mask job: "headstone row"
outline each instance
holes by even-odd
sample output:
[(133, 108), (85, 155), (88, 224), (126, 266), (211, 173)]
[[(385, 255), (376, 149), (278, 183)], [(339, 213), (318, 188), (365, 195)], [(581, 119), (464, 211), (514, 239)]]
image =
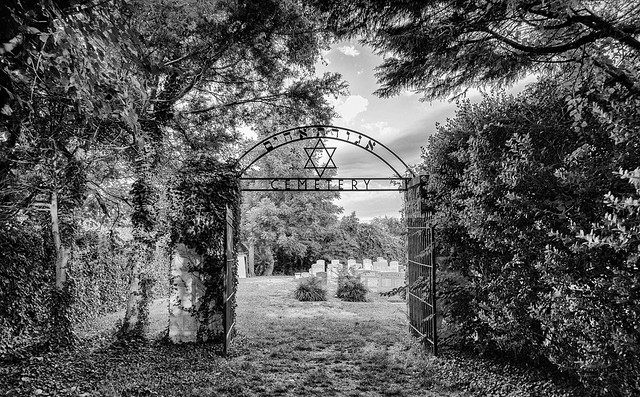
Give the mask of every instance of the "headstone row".
[(327, 265), (324, 260), (318, 260), (312, 265), (308, 272), (300, 273), (295, 273), (295, 278), (304, 278), (314, 276), (323, 278), (325, 283), (336, 284), (338, 279), (340, 270), (345, 269), (360, 278), (367, 288), (373, 291), (385, 292), (398, 287), (404, 284), (405, 274), (404, 266), (399, 265), (399, 261), (392, 261), (390, 262), (379, 256), (375, 262), (370, 259), (363, 259), (362, 263), (357, 263), (356, 259), (349, 259), (345, 265), (341, 264), (339, 260), (333, 260)]

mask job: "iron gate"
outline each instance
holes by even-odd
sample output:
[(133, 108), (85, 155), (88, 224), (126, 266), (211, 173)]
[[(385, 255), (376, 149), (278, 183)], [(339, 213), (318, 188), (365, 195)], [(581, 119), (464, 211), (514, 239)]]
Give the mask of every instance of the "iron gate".
[(424, 197), (424, 191), (427, 181), (427, 176), (421, 176), (413, 179), (407, 187), (405, 206), (405, 214), (407, 223), (408, 265), (407, 274), (408, 282), (407, 299), (410, 327), (411, 333), (415, 336), (421, 338), (435, 356), (438, 352), (437, 324), (436, 313), (436, 273), (432, 218), (432, 214), (428, 207)]
[(234, 218), (232, 209), (227, 205), (226, 210), (225, 245), (225, 262), (226, 266), (224, 282), (224, 314), (223, 318), (224, 326), (224, 342), (223, 353), (226, 357), (228, 353), (230, 344), (235, 334), (235, 293), (236, 273), (235, 269), (236, 261), (234, 239)]

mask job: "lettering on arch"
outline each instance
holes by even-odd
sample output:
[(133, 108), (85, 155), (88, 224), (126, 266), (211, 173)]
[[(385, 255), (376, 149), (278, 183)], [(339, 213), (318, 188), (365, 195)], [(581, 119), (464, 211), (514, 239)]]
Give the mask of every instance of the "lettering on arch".
[(317, 125), (311, 126), (301, 126), (275, 133), (263, 139), (242, 155), (238, 161), (241, 170), (240, 177), (255, 163), (263, 157), (268, 155), (283, 146), (300, 141), (314, 139), (324, 139), (341, 141), (358, 147), (384, 162), (399, 179), (405, 176), (399, 170), (390, 163), (393, 162), (397, 165), (404, 167), (403, 171), (408, 170), (413, 176), (413, 173), (400, 157), (386, 146), (375, 139), (363, 133), (349, 129), (335, 126)]

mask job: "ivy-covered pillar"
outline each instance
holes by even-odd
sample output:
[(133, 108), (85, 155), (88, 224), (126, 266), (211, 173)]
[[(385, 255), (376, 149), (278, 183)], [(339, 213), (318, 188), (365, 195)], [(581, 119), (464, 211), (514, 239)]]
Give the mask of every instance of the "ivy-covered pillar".
[[(225, 248), (226, 209), (228, 205), (235, 214), (235, 226), (239, 225), (239, 212), (240, 190), (235, 167), (222, 163), (206, 155), (201, 155), (187, 162), (174, 182), (171, 191), (171, 240), (172, 252), (170, 278), (171, 286), (171, 295), (169, 307), (169, 338), (173, 343), (194, 342), (221, 342), (224, 337), (224, 290), (226, 273)], [(237, 268), (233, 273), (232, 285), (237, 285)], [(235, 301), (230, 303), (235, 306)]]

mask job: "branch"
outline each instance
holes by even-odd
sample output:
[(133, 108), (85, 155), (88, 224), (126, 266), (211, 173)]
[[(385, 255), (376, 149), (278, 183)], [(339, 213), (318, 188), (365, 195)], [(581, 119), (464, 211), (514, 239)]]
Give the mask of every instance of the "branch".
[(526, 10), (533, 14), (552, 19), (561, 19), (565, 18), (565, 24), (577, 22), (595, 31), (601, 32), (602, 37), (610, 37), (637, 50), (640, 50), (640, 42), (631, 35), (638, 32), (639, 28), (625, 28), (624, 30), (617, 27), (615, 25), (599, 16), (590, 10), (584, 9), (589, 15), (582, 15), (577, 11), (573, 9), (574, 15), (569, 16), (548, 10), (536, 9), (531, 7)]
[(524, 52), (542, 55), (562, 53), (579, 47), (586, 44), (591, 43), (600, 38), (607, 37), (601, 32), (595, 32), (581, 37), (572, 42), (556, 46), (548, 46), (538, 47), (525, 45), (491, 30), (487, 28), (484, 31), (492, 36), (496, 39), (516, 49)]
[(209, 107), (203, 109), (195, 110), (191, 111), (181, 112), (181, 114), (199, 114), (208, 112), (217, 108), (236, 106), (254, 102), (258, 102), (265, 103), (269, 100), (275, 99), (279, 97), (286, 96), (288, 92), (283, 92), (283, 93), (258, 97), (242, 100), (232, 102), (218, 105), (213, 105)]

